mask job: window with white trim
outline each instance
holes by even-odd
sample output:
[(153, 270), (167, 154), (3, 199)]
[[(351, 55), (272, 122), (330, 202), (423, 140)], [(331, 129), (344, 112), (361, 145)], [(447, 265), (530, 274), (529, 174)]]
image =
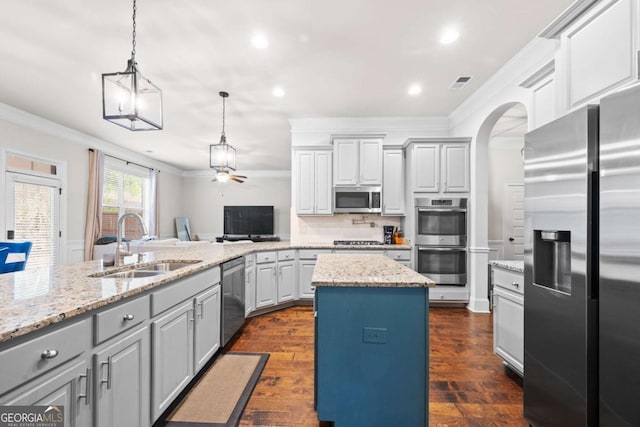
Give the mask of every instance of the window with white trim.
[[(152, 214), (150, 170), (129, 164), (107, 157), (105, 161), (102, 206), (102, 236), (116, 236), (118, 218), (125, 213), (137, 213), (142, 217), (148, 229)], [(125, 220), (124, 235), (127, 239), (141, 239), (143, 231), (136, 219), (130, 217)]]

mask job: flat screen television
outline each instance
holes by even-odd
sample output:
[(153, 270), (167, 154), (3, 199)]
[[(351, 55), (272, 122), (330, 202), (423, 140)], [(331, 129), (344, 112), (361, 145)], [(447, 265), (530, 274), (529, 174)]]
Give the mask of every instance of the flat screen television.
[(224, 206), (224, 235), (245, 236), (272, 236), (274, 233), (274, 206)]

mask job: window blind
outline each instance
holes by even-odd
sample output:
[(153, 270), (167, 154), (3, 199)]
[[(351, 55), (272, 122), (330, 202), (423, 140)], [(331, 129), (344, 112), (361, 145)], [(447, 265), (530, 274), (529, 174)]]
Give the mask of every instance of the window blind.
[(25, 268), (47, 267), (57, 265), (57, 258), (58, 252), (56, 246), (58, 241), (59, 225), (59, 211), (56, 200), (59, 188), (28, 183), (16, 182), (14, 186), (15, 214), (15, 241), (32, 241), (32, 249)]
[[(107, 161), (105, 164), (102, 209), (102, 236), (117, 235), (117, 222), (119, 217), (126, 213), (136, 213), (142, 216), (147, 227), (149, 227), (149, 220), (151, 216), (150, 189), (150, 175), (149, 170), (129, 165), (125, 165), (112, 161)], [(124, 232), (127, 239), (138, 239), (142, 237), (142, 231), (137, 221), (132, 218), (126, 218)]]

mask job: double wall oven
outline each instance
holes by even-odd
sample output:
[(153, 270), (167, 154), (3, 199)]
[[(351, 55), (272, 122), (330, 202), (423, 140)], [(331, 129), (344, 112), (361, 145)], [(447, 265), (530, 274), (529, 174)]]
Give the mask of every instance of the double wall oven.
[(415, 198), (416, 218), (416, 236), (415, 240), (416, 248), (417, 271), (432, 279), (438, 284), (456, 286), (465, 286), (467, 282), (467, 198)]

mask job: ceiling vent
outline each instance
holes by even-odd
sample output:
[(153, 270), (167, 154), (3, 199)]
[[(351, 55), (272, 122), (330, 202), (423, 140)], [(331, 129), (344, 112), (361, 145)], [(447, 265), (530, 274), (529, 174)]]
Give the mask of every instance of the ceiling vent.
[(471, 76), (459, 76), (453, 83), (450, 87), (451, 90), (459, 90), (465, 87), (469, 82), (472, 78)]

